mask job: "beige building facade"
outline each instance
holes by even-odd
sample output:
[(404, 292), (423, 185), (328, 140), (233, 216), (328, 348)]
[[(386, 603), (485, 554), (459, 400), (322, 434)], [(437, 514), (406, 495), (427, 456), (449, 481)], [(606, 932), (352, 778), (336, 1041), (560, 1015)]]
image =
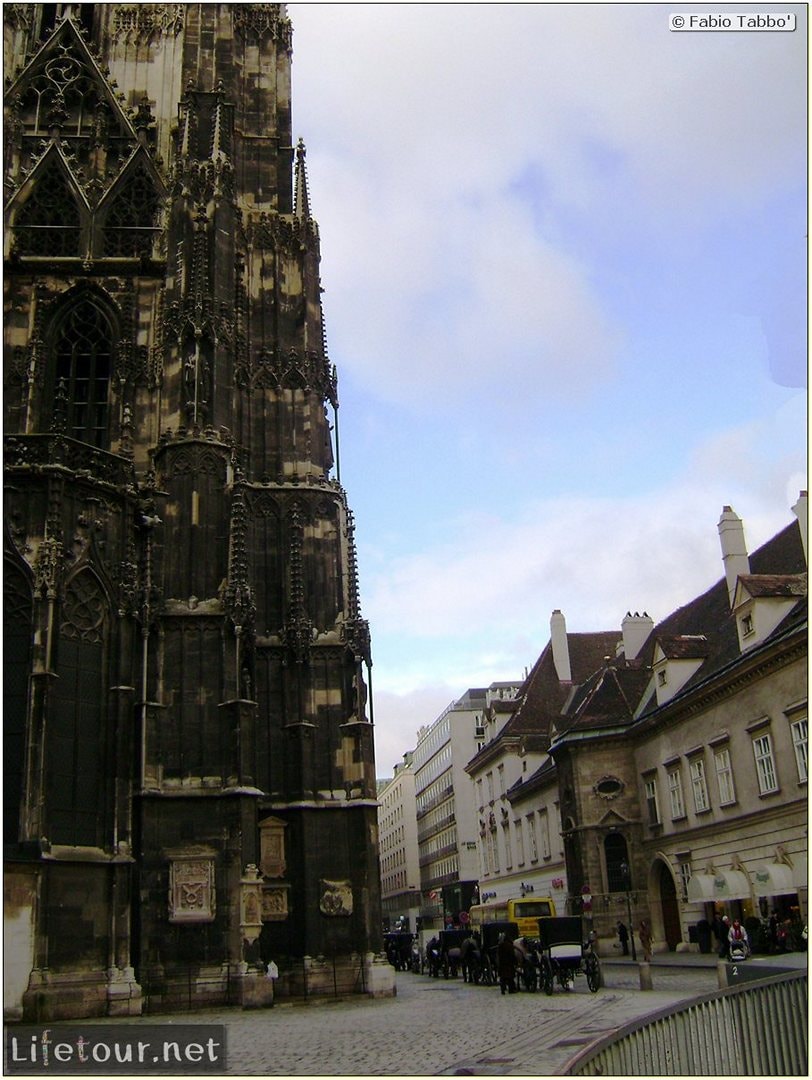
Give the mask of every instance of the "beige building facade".
[(379, 791), (378, 819), (381, 866), (381, 890), (384, 928), (389, 929), (406, 929), (414, 931), (420, 911), (420, 876), (418, 852), (415, 782), (412, 752), (408, 752), (395, 767), (394, 775)]

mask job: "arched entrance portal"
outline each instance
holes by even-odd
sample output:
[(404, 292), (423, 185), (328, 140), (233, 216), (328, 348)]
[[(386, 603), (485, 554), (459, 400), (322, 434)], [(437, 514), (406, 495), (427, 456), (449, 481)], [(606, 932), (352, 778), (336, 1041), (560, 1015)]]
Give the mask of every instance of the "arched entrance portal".
[(662, 920), (662, 932), (667, 944), (669, 951), (674, 951), (679, 943), (683, 940), (682, 935), (679, 908), (674, 878), (667, 864), (658, 858), (653, 868), (652, 878), (655, 886), (655, 895), (659, 897)]

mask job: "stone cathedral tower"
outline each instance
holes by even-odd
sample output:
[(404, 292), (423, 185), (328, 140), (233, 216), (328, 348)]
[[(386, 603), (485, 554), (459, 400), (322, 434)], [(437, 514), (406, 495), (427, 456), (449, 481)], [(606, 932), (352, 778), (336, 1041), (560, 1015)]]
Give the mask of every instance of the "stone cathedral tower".
[(387, 992), (390, 969), (376, 958), (380, 925), (373, 733), (367, 690), (370, 662), (369, 628), (360, 614), (352, 515), (333, 469), (337, 382), (326, 352), (320, 293), (318, 230), (309, 208), (304, 146), (291, 143), (291, 28), (283, 4), (111, 4), (4, 4), (5, 76), (5, 663), (6, 1000), (12, 1014), (34, 1020), (266, 1001), (272, 984), (260, 974), (268, 959), (278, 963), (277, 993)]

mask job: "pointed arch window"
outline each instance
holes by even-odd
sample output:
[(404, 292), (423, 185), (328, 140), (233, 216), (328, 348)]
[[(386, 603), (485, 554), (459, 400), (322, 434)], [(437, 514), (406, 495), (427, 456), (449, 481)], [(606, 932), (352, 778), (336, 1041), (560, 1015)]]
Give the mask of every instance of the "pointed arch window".
[(26, 722), (28, 697), (28, 683), (31, 666), (32, 624), (33, 605), (31, 587), (23, 572), (9, 560), (5, 560), (3, 587), (4, 600), (3, 713), (3, 785), (4, 843), (16, 843), (19, 839), (20, 811), (23, 788)]
[(18, 213), (14, 222), (17, 252), (22, 255), (59, 257), (78, 257), (80, 253), (81, 221), (79, 208), (62, 173), (56, 163), (52, 162), (37, 179), (35, 189)]
[(48, 798), (48, 838), (54, 843), (97, 846), (103, 842), (99, 826), (102, 807), (104, 764), (104, 676), (108, 605), (99, 581), (93, 573), (86, 571), (77, 574), (67, 587), (59, 633), (57, 669), (59, 678), (55, 680), (48, 720), (47, 786)]
[(113, 362), (114, 330), (110, 317), (94, 296), (85, 296), (70, 306), (59, 321), (55, 330), (53, 348), (55, 359), (56, 390), (64, 412), (64, 430), (67, 435), (104, 449), (108, 444), (109, 393)]
[(158, 224), (160, 200), (153, 182), (143, 165), (136, 170), (114, 198), (105, 217), (102, 242), (104, 256), (117, 257), (150, 257), (153, 253), (153, 244), (160, 231)]

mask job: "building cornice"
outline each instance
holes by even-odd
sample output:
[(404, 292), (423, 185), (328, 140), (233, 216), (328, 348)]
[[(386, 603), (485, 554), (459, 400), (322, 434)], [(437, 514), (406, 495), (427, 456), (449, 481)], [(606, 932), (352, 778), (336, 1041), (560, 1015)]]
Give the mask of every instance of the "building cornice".
[(485, 745), (465, 767), (465, 772), (472, 776), (481, 768), (497, 759), (504, 753), (516, 753), (521, 744), (521, 736), (500, 734), (491, 742)]

